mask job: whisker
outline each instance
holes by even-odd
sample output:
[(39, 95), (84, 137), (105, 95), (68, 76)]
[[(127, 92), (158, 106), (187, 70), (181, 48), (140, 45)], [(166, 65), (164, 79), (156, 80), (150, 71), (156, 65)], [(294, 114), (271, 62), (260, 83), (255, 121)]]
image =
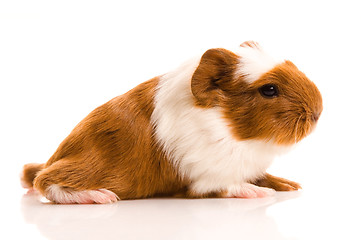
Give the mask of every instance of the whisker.
[(301, 114), (297, 120), (295, 128), (295, 133), (294, 137), (295, 139), (295, 143), (297, 143), (297, 139), (298, 139), (297, 135), (298, 131), (298, 126), (300, 121), (303, 116), (303, 114)]

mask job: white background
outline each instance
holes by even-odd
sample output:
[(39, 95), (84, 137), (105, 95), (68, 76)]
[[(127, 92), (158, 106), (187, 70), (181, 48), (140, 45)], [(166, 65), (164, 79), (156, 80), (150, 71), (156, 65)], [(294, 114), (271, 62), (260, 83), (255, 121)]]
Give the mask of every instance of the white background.
[[(227, 238), (252, 239), (361, 239), (360, 226), (360, 160), (360, 118), (361, 22), (360, 5), (355, 1), (178, 1), (39, 1), (1, 0), (0, 5), (0, 36), (1, 176), (1, 239), (223, 239)], [(20, 187), (18, 175), (23, 164), (30, 162), (45, 162), (76, 124), (94, 108), (146, 80), (169, 71), (187, 59), (213, 47), (234, 47), (246, 40), (256, 40), (273, 55), (290, 59), (318, 85), (324, 99), (324, 110), (316, 132), (289, 153), (276, 161), (269, 171), (274, 174), (300, 182), (303, 186), (302, 192), (280, 193), (272, 198), (250, 200), (236, 199), (184, 200), (162, 199), (123, 201), (110, 205), (66, 206), (43, 204), (34, 196), (23, 195), (27, 192)]]

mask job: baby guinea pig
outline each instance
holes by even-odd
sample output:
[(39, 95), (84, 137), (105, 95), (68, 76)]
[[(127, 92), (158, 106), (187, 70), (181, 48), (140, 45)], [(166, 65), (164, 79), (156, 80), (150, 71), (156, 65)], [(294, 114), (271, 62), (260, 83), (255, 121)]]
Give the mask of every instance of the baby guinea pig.
[(275, 156), (282, 153), (312, 132), (322, 111), (322, 97), (316, 86), (291, 61), (276, 61), (265, 53), (257, 43), (249, 41), (244, 43), (234, 52), (220, 48), (207, 50), (203, 56), (189, 61), (175, 70), (142, 83), (128, 92), (111, 100), (93, 111), (79, 123), (45, 164), (26, 164), (22, 172), (21, 180), (23, 187), (37, 190), (48, 199), (56, 203), (108, 203), (123, 199), (136, 199), (163, 196), (193, 198), (220, 197), (252, 198), (270, 196), (275, 190), (284, 191), (300, 189), (300, 184), (265, 173)]

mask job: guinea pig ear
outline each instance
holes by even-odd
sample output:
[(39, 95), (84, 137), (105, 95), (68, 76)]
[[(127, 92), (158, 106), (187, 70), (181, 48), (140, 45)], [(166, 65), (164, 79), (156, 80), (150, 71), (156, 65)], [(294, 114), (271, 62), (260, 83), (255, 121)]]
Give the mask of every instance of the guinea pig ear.
[(238, 62), (238, 56), (232, 52), (225, 49), (216, 48), (208, 50), (204, 53), (201, 59), (198, 67), (194, 73), (191, 82), (191, 90), (196, 100), (196, 104), (203, 107), (212, 107), (217, 105), (222, 90), (221, 85), (228, 81), (232, 80), (232, 74)]
[(260, 45), (256, 42), (254, 41), (247, 41), (243, 42), (240, 46), (242, 47), (246, 47), (258, 49), (261, 49)]

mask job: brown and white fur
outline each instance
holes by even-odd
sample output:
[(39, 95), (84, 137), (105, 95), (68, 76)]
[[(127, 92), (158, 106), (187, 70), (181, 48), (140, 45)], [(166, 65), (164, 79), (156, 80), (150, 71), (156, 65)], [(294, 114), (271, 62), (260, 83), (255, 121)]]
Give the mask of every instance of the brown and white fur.
[[(24, 188), (34, 188), (50, 200), (57, 203), (106, 203), (124, 199), (135, 199), (162, 196), (170, 196), (196, 198), (203, 197), (232, 197), (249, 198), (269, 196), (276, 190), (296, 190), (300, 188), (298, 183), (269, 175), (266, 171), (274, 158), (302, 139), (312, 131), (322, 110), (322, 98), (316, 86), (289, 61), (274, 61), (256, 42), (245, 42), (234, 52), (223, 49), (211, 49), (204, 53), (202, 57), (193, 59), (173, 71), (145, 82), (126, 93), (113, 99), (96, 109), (80, 122), (70, 134), (60, 145), (52, 157), (44, 164), (28, 164), (24, 166), (21, 179)], [(278, 95), (270, 98), (260, 95), (260, 87), (273, 83), (278, 88)]]

